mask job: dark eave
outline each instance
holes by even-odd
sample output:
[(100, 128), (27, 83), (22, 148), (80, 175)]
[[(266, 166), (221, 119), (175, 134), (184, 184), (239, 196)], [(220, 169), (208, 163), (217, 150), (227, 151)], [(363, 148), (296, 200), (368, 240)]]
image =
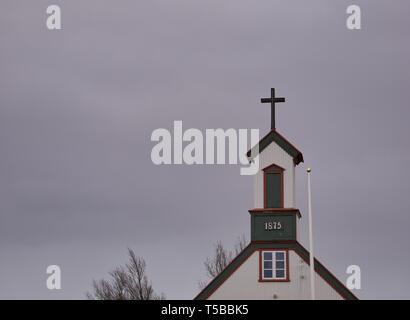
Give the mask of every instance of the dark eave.
[[(309, 252), (301, 245), (296, 241), (275, 241), (273, 242), (252, 242), (237, 255), (224, 269), (193, 299), (196, 300), (206, 300), (226, 279), (230, 277), (250, 255), (258, 249), (289, 249), (293, 250), (309, 265)], [(314, 269), (326, 282), (346, 300), (357, 300), (358, 298), (341, 282), (327, 269), (316, 259), (314, 259)]]
[(276, 214), (280, 215), (283, 213), (292, 213), (297, 215), (299, 219), (300, 217), (301, 219), (301, 214), (299, 210), (295, 208), (255, 208), (248, 211), (251, 214)]
[[(258, 155), (260, 153), (269, 145), (273, 142), (275, 142), (293, 158), (295, 165), (298, 165), (299, 163), (304, 161), (302, 153), (287, 140), (280, 134), (274, 129), (273, 129), (266, 135), (250, 150), (247, 153), (248, 158), (252, 158)], [(252, 152), (256, 152), (256, 147), (259, 146), (259, 152), (253, 155)], [(252, 153), (252, 157), (251, 156)]]

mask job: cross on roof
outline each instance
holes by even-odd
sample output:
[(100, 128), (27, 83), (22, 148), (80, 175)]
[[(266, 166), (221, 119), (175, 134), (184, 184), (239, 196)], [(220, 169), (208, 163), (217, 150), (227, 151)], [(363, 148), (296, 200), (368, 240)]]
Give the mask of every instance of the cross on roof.
[(271, 97), (269, 98), (261, 98), (261, 103), (271, 103), (271, 129), (275, 129), (275, 103), (285, 102), (285, 98), (281, 97), (275, 97), (275, 89), (273, 88), (271, 88)]

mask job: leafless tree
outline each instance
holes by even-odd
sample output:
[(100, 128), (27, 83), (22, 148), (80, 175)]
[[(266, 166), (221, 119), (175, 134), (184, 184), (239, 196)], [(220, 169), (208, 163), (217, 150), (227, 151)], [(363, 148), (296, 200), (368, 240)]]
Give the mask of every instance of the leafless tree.
[(245, 235), (242, 234), (241, 236), (237, 238), (237, 242), (236, 242), (234, 247), (235, 255), (236, 257), (248, 244), (247, 240), (245, 236)]
[(146, 273), (146, 264), (144, 259), (136, 256), (133, 250), (128, 249), (129, 261), (123, 266), (118, 267), (109, 273), (111, 279), (109, 280), (102, 279), (97, 281), (93, 279), (92, 287), (92, 291), (86, 294), (88, 299), (97, 300), (152, 300), (165, 299), (164, 294), (159, 295), (155, 294), (151, 283), (148, 279)]
[[(229, 250), (224, 247), (221, 241), (217, 241), (214, 245), (214, 255), (211, 257), (207, 257), (204, 264), (206, 271), (206, 275), (211, 279), (215, 278), (247, 245), (247, 241), (246, 238), (243, 234), (242, 236), (238, 237), (233, 250)], [(201, 280), (198, 284), (201, 289), (205, 287), (206, 283)]]

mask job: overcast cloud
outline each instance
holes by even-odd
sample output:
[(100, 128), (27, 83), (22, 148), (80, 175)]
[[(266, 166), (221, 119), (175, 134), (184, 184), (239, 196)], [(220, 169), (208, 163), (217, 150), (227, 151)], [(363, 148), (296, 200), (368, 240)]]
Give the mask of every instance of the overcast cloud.
[[(410, 3), (406, 1), (354, 1), (362, 10), (362, 31), (348, 31), (345, 25), (347, 7), (352, 1), (179, 1), (91, 1), (30, 1), (2, 0), (0, 8), (0, 298), (83, 299), (94, 278), (104, 277), (110, 269), (126, 261), (126, 248), (130, 247), (147, 260), (149, 275), (157, 291), (162, 291), (171, 299), (192, 299), (198, 292), (197, 281), (206, 279), (202, 261), (212, 252), (212, 244), (220, 239), (230, 247), (242, 233), (249, 239), (249, 211), (253, 203), (253, 179), (239, 175), (239, 166), (155, 166), (151, 160), (151, 132), (158, 128), (172, 129), (173, 120), (182, 120), (185, 128), (259, 128), (263, 136), (269, 128), (269, 106), (260, 104), (260, 98), (268, 95), (274, 86), (278, 95), (286, 97), (286, 103), (277, 105), (277, 130), (303, 152), (305, 162), (297, 167), (297, 206), (301, 211), (301, 243), (307, 247), (306, 181), (305, 168), (312, 167), (315, 254), (320, 261), (345, 283), (347, 265), (358, 264), (362, 271), (362, 290), (353, 292), (360, 298), (409, 298), (410, 274), (409, 226), (410, 96)], [(62, 269), (62, 291), (50, 291), (45, 287), (46, 266), (57, 263)], [(49, 31), (46, 27), (46, 7), (58, 3), (62, 10), (62, 31)]]

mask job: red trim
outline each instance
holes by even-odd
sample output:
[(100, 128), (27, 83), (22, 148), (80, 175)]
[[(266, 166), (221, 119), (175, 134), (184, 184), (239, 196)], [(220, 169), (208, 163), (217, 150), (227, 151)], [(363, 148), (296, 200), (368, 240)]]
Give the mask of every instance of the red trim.
[[(272, 164), (268, 166), (263, 169), (262, 170), (264, 171), (269, 169), (270, 168), (274, 166), (279, 168), (279, 169), (283, 171), (287, 170), (282, 167), (273, 163)], [(274, 169), (273, 171), (275, 171)]]
[[(279, 243), (284, 244), (293, 243), (297, 243), (297, 241), (295, 240), (277, 240), (265, 241), (259, 240), (261, 241), (251, 241), (251, 244), (266, 244)], [(260, 248), (259, 249), (267, 250), (270, 248)], [(280, 249), (282, 248), (274, 248), (270, 249), (273, 250)], [(284, 248), (283, 250), (289, 249), (289, 248)]]
[[(233, 274), (256, 250), (269, 250), (269, 248), (254, 248), (238, 265), (238, 266), (233, 269), (225, 278), (220, 281), (211, 292), (202, 299), (206, 300)], [(236, 257), (203, 289), (198, 293), (194, 300), (197, 299), (200, 294), (208, 287), (210, 283), (214, 281), (238, 256), (252, 244), (272, 243), (272, 241), (253, 241), (239, 253), (237, 257)], [(329, 281), (315, 268), (315, 272), (323, 279), (338, 293), (345, 299), (349, 299), (337, 288)], [(315, 262), (321, 266), (325, 270), (342, 286), (348, 291), (358, 300), (358, 298), (348, 289), (325, 267), (315, 258)], [(295, 252), (309, 265), (309, 261), (304, 258), (302, 254), (297, 251), (297, 248), (272, 248), (272, 250), (291, 250)], [(284, 240), (279, 242), (284, 243), (295, 243), (299, 245), (306, 251), (309, 253), (298, 241), (292, 240), (287, 240), (289, 241)], [(289, 273), (289, 269), (287, 272)]]
[(247, 151), (247, 154), (250, 153), (250, 152), (255, 146), (260, 144), (265, 138), (270, 135), (273, 130), (276, 134), (277, 134), (286, 142), (300, 154), (302, 154), (296, 147), (285, 138), (277, 131), (275, 129), (271, 129), (263, 138), (259, 140), (259, 142), (252, 147), (252, 148)]
[(259, 145), (266, 137), (267, 139), (268, 134), (269, 136), (271, 132), (276, 130), (272, 129), (264, 136), (264, 137), (260, 139), (258, 143), (253, 146), (252, 148), (247, 151), (247, 154), (250, 153), (253, 148), (257, 146), (255, 145)]
[(290, 145), (300, 154), (302, 154), (296, 147), (285, 138), (281, 135), (278, 131), (274, 130), (278, 135)]
[[(357, 296), (352, 293), (351, 290), (347, 289), (343, 283), (335, 276), (321, 263), (315, 258), (314, 257), (314, 261), (318, 264), (336, 280), (340, 285), (344, 287), (358, 300)], [(323, 279), (324, 279), (326, 283), (327, 283), (337, 292), (346, 300), (348, 299), (342, 292), (329, 281), (318, 271), (316, 267), (314, 269), (317, 274)], [(310, 261), (306, 259), (296, 250), (293, 250), (307, 263), (310, 267)], [(303, 246), (299, 243), (298, 243), (300, 246), (310, 254), (310, 252)]]
[(283, 175), (283, 171), (264, 171), (264, 208), (267, 208), (267, 204), (266, 187), (266, 178), (267, 174), (280, 174), (281, 184), (281, 208), (284, 208), (284, 196)]
[[(255, 248), (235, 267), (214, 289), (210, 291), (208, 295), (203, 298), (205, 300), (215, 292), (234, 272), (258, 249), (256, 248)], [(239, 255), (251, 245), (251, 243), (249, 243), (230, 263), (216, 276), (215, 276), (213, 280), (211, 280), (205, 288), (199, 292), (197, 296), (193, 299), (195, 300), (210, 283), (219, 277), (220, 274), (224, 272), (226, 268), (228, 268)]]
[(252, 209), (247, 211), (251, 214), (279, 214), (289, 212), (294, 212), (299, 216), (297, 217), (301, 218), (301, 214), (299, 210), (294, 208), (255, 208), (257, 209)]
[[(259, 254), (259, 282), (290, 282), (289, 273), (289, 249), (287, 248), (283, 249), (279, 248), (271, 249), (264, 249), (260, 248), (259, 250), (258, 248)], [(263, 275), (262, 265), (263, 263), (262, 254), (264, 251), (268, 251), (272, 252), (277, 251), (285, 251), (286, 253), (286, 278), (284, 279), (263, 279), (262, 273)]]
[[(347, 289), (345, 285), (331, 272), (319, 261), (315, 258), (314, 259), (315, 263), (320, 265), (327, 272), (342, 286), (346, 288), (347, 292), (348, 291), (358, 300), (357, 296), (353, 294), (351, 290)], [(323, 276), (317, 268), (314, 268), (315, 272), (320, 275), (322, 279), (324, 279), (326, 283), (327, 283), (337, 292), (345, 299), (349, 299), (340, 291), (329, 281)], [(295, 243), (297, 244), (310, 254), (310, 252), (302, 245), (297, 241), (293, 240), (282, 240), (279, 242), (286, 243)], [(309, 259), (305, 259), (303, 255), (302, 254), (298, 252), (296, 248), (291, 248), (288, 250), (292, 250), (295, 252), (309, 265), (310, 265), (310, 263)], [(272, 243), (272, 241), (254, 241), (251, 243), (256, 244), (261, 244)], [(266, 250), (268, 249), (264, 248), (262, 248)]]
[(293, 208), (256, 208), (248, 210), (249, 213), (255, 213), (269, 211), (276, 211), (280, 212), (289, 211), (299, 211), (299, 209)]

